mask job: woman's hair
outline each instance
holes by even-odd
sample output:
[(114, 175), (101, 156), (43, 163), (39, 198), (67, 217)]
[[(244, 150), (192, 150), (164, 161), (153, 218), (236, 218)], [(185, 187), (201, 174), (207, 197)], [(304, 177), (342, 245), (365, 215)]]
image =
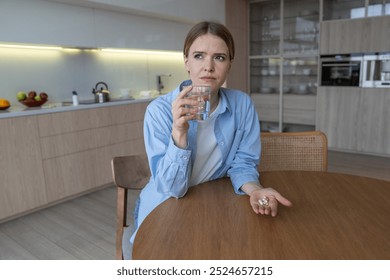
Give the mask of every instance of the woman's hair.
[(219, 23), (213, 22), (204, 21), (199, 23), (192, 27), (187, 36), (185, 40), (184, 45), (183, 52), (185, 57), (187, 57), (189, 53), (188, 53), (191, 46), (196, 39), (201, 36), (209, 33), (210, 34), (217, 36), (223, 40), (226, 44), (228, 48), (229, 52), (230, 60), (234, 59), (235, 52), (234, 41), (233, 37), (229, 30), (223, 25)]

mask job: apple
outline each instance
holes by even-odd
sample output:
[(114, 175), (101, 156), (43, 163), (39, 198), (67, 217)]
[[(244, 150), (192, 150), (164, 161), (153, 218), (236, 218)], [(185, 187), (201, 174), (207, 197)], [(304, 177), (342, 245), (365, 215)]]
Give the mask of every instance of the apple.
[(17, 97), (16, 95), (18, 101), (21, 101), (26, 99), (26, 93), (22, 91), (21, 91), (17, 93)]
[(44, 100), (48, 99), (48, 97), (47, 93), (43, 92), (42, 92), (38, 95), (40, 96), (42, 100)]
[(34, 97), (35, 101), (41, 101), (42, 100), (40, 96), (38, 95), (37, 95)]
[(35, 91), (31, 91), (28, 93), (28, 97), (32, 99), (36, 98), (34, 97), (38, 95), (37, 94)]

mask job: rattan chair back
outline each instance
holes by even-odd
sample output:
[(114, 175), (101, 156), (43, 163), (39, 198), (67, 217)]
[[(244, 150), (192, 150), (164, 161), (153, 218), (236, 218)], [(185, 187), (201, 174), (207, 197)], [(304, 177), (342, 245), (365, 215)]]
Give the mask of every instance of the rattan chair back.
[(307, 171), (327, 171), (327, 137), (323, 132), (317, 131), (308, 131), (306, 132), (275, 132), (277, 133), (265, 132), (261, 132), (261, 160), (259, 166), (259, 171), (290, 171), (294, 170)]

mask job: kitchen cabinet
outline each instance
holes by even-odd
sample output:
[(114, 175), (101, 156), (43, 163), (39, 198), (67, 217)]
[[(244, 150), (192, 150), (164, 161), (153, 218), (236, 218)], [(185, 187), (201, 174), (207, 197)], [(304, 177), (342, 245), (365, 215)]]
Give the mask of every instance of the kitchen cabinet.
[(144, 152), (143, 141), (143, 118), (147, 103), (138, 103), (134, 104), (99, 108), (54, 114), (47, 114), (38, 116), (43, 164), (47, 186), (47, 195), (49, 200), (57, 200), (102, 186), (111, 183), (112, 179), (110, 162), (113, 156), (140, 153)]
[(115, 156), (145, 153), (143, 138), (143, 120), (146, 107), (150, 102), (143, 102), (79, 110), (60, 112), (13, 118), (0, 119), (0, 125), (7, 133), (0, 133), (0, 146), (1, 150), (0, 161), (1, 188), (0, 205), (0, 222), (5, 220), (102, 187), (112, 184), (111, 165), (111, 159)]
[(326, 133), (328, 140), (329, 148), (354, 152), (375, 154), (382, 155), (390, 155), (390, 143), (388, 140), (390, 136), (390, 124), (388, 121), (390, 118), (390, 95), (387, 89), (370, 88), (330, 87), (319, 87), (317, 97), (316, 128)]
[(359, 120), (359, 130), (358, 138), (359, 138), (357, 150), (360, 151), (386, 155), (390, 155), (390, 111), (390, 93), (389, 89), (383, 88), (382, 89), (376, 88), (364, 88), (361, 90), (360, 105), (359, 109), (361, 113)]
[(320, 11), (320, 1), (294, 1), (283, 0), (279, 1), (250, 1), (250, 47), (249, 66), (250, 72), (249, 83), (251, 96), (254, 101), (262, 122), (277, 122), (280, 130), (289, 125), (308, 125), (313, 127), (315, 123), (315, 99), (317, 84), (318, 42)]
[(348, 19), (352, 19), (377, 16), (388, 15), (390, 14), (390, 0), (349, 0), (345, 1), (335, 0), (327, 0), (323, 2), (323, 20), (325, 21), (329, 20)]
[(45, 1), (24, 1), (2, 0), (0, 4), (0, 34), (1, 42), (6, 42), (32, 44), (43, 44), (69, 46), (96, 47), (95, 34), (95, 21), (93, 9)]
[(321, 23), (321, 29), (320, 52), (321, 55), (334, 54), (342, 54), (372, 52), (388, 52), (390, 49), (390, 42), (388, 39), (390, 35), (390, 29), (387, 27), (390, 26), (390, 16), (381, 16), (379, 17), (374, 17), (355, 19), (345, 20), (325, 21)]
[(357, 150), (358, 133), (359, 125), (359, 120), (360, 92), (359, 88), (341, 87), (319, 87), (317, 94), (316, 123), (316, 129), (322, 131), (327, 135), (329, 148), (351, 150)]
[[(314, 95), (304, 96), (306, 95), (285, 95), (283, 102), (283, 119), (295, 124), (299, 124), (313, 126), (315, 125), (316, 109), (316, 96)], [(275, 98), (275, 94), (257, 94), (252, 96), (252, 98), (258, 113), (260, 120), (264, 122), (275, 122), (279, 117), (279, 100)]]
[[(94, 48), (129, 48), (140, 49), (173, 50), (181, 51), (183, 39), (192, 25), (192, 22), (180, 22), (162, 18), (158, 18), (157, 14), (147, 16), (141, 14), (137, 15), (130, 9), (114, 8), (110, 10), (103, 6), (98, 4), (90, 6), (86, 5), (80, 1), (63, 1), (66, 3), (59, 3), (59, 1), (29, 0), (1, 0), (0, 5), (0, 41), (5, 42), (26, 44), (55, 45), (85, 49)], [(212, 7), (216, 9), (217, 3)]]
[(0, 126), (1, 130), (0, 137), (0, 220), (13, 215), (36, 208), (48, 202), (45, 188), (44, 173), (40, 148), (40, 142), (37, 119), (35, 116), (29, 117), (20, 117), (8, 119), (0, 119)]

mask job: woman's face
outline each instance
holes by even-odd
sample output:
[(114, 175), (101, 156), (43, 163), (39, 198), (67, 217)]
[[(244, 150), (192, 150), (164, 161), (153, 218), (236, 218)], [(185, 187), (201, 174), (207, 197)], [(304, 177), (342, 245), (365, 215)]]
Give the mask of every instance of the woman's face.
[(217, 93), (219, 89), (225, 81), (231, 66), (231, 62), (229, 56), (229, 51), (225, 42), (217, 36), (208, 33), (197, 38), (189, 48), (188, 57), (184, 57), (186, 70), (188, 71), (193, 84), (196, 85), (207, 85), (211, 86), (212, 94)]

